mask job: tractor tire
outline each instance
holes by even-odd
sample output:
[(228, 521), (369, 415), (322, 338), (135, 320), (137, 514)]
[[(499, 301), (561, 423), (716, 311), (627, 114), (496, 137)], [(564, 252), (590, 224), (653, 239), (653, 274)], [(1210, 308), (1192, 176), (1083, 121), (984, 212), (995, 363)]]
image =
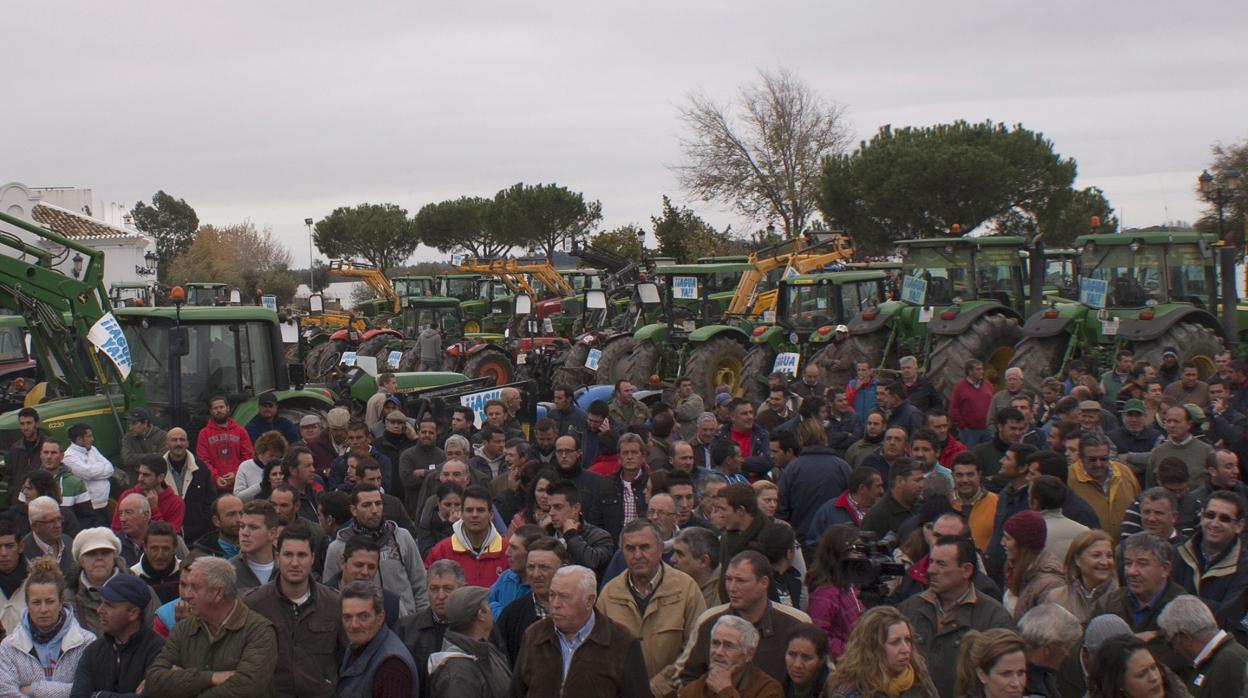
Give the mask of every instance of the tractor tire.
[(343, 340), (331, 340), (320, 345), (309, 354), (306, 371), (309, 381), (318, 382), (324, 382), (328, 380), (333, 372), (339, 366), (343, 352), (347, 351), (348, 343)]
[(361, 343), (357, 349), (358, 356), (371, 356), (377, 359), (379, 372), (383, 372), (391, 370), (385, 363), (389, 353), (389, 341), (395, 338), (391, 335), (379, 334)]
[(1026, 388), (1038, 394), (1045, 379), (1057, 375), (1070, 338), (1069, 334), (1063, 333), (1058, 335), (1045, 337), (1025, 337), (1016, 345), (1014, 355), (1008, 367), (1022, 369)]
[(769, 389), (768, 378), (775, 363), (776, 353), (768, 344), (758, 344), (750, 347), (746, 353), (742, 371), (741, 397), (747, 400), (754, 405), (760, 405), (769, 397)]
[[(628, 379), (634, 386), (641, 387), (650, 386), (650, 378), (657, 371), (660, 357), (660, 348), (652, 341), (634, 342), (634, 348), (623, 360), (616, 379)], [(607, 357), (605, 353), (600, 360), (600, 368)]]
[[(620, 378), (625, 376), (626, 364), (633, 351), (637, 346), (637, 342), (631, 337), (619, 337), (608, 343), (602, 350), (594, 383), (612, 385)], [(650, 373), (646, 373), (647, 382)]]
[(553, 386), (567, 386), (574, 389), (586, 384), (593, 372), (583, 368), (589, 352), (589, 348), (586, 344), (575, 343), (565, 356), (563, 364), (554, 373), (552, 379)]
[(494, 385), (503, 385), (511, 382), (515, 371), (512, 361), (505, 353), (496, 349), (483, 349), (468, 359), (464, 365), (464, 374), (470, 378), (489, 376), (494, 377)]
[(985, 363), (985, 377), (999, 390), (1003, 385), (1003, 375), (1014, 355), (1014, 348), (1022, 338), (1022, 331), (1017, 320), (1000, 313), (989, 313), (975, 320), (965, 332), (955, 336), (943, 336), (933, 339), (927, 377), (941, 394), (949, 394), (956, 383), (965, 376), (965, 364), (972, 359), (979, 359)]
[(1160, 366), (1162, 353), (1166, 347), (1172, 347), (1178, 351), (1180, 364), (1190, 360), (1196, 362), (1200, 370), (1201, 378), (1205, 379), (1216, 371), (1214, 356), (1224, 350), (1224, 343), (1215, 330), (1203, 325), (1180, 321), (1156, 339), (1134, 343), (1133, 350), (1136, 361), (1147, 361), (1154, 366)]
[(716, 386), (720, 384), (726, 384), (730, 386), (729, 392), (735, 396), (741, 394), (743, 370), (746, 356), (746, 348), (742, 343), (730, 337), (721, 336), (699, 345), (690, 352), (684, 373), (691, 378), (695, 391), (709, 403), (713, 403)]

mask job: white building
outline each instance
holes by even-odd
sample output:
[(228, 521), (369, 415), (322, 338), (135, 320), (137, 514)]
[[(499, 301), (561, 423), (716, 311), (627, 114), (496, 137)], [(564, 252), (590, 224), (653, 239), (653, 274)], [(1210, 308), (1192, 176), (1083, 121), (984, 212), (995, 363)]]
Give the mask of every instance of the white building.
[[(92, 190), (72, 188), (32, 188), (16, 182), (0, 186), (0, 210), (10, 215), (46, 228), (75, 242), (104, 253), (103, 281), (106, 288), (116, 283), (152, 283), (156, 277), (138, 273), (137, 269), (146, 269), (145, 255), (149, 252), (155, 253), (155, 240), (128, 224), (112, 224), (92, 216)], [(0, 232), (14, 235), (26, 243), (36, 245), (59, 256), (54, 267), (68, 275), (72, 275), (74, 253), (62, 254), (64, 249), (25, 230), (0, 221)], [(18, 253), (10, 248), (3, 248), (3, 254), (14, 257)]]

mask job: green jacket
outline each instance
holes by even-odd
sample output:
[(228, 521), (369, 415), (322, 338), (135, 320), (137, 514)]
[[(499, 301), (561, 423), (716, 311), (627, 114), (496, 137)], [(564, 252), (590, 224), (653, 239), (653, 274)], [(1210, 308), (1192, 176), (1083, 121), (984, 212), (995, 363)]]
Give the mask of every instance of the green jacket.
[(880, 539), (891, 531), (899, 531), (902, 525), (912, 514), (912, 510), (907, 508), (894, 498), (890, 490), (884, 494), (872, 507), (863, 518), (860, 525), (861, 530), (875, 532)]
[(609, 403), (609, 418), (611, 425), (611, 429), (617, 433), (622, 433), (630, 426), (634, 424), (643, 424), (650, 419), (650, 412), (648, 407), (635, 398), (627, 406), (613, 398)]
[(968, 632), (1002, 628), (1016, 631), (1016, 625), (1010, 615), (997, 601), (976, 591), (972, 585), (967, 595), (956, 607), (947, 610), (938, 618), (934, 593), (930, 589), (907, 599), (898, 606), (898, 610), (909, 619), (912, 628), (914, 647), (925, 657), (932, 680), (940, 696), (953, 696), (955, 671), (962, 643)]
[[(278, 645), (276, 632), (272, 623), (243, 604), (240, 599), (227, 618), (219, 635), (212, 639), (202, 621), (193, 617), (177, 623), (165, 643), (163, 650), (146, 675), (145, 693), (172, 698), (201, 696), (247, 698), (272, 694), (272, 681), (278, 657)], [(234, 671), (233, 676), (219, 686), (212, 686), (211, 677), (216, 671)]]
[(167, 432), (152, 424), (144, 436), (138, 437), (127, 431), (122, 440), (121, 450), (124, 469), (127, 473), (136, 473), (140, 460), (144, 455), (153, 454), (162, 455), (167, 449), (166, 442)]
[(1244, 669), (1248, 664), (1248, 650), (1238, 643), (1233, 636), (1227, 634), (1222, 639), (1214, 651), (1195, 667), (1186, 685), (1193, 698), (1212, 698), (1220, 691), (1224, 694), (1242, 695), (1244, 683)]

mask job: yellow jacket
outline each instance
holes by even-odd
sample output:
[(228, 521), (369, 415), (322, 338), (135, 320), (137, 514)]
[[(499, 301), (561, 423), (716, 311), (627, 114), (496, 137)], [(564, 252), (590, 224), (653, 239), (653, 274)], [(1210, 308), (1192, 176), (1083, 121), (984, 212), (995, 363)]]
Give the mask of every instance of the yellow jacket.
[(1081, 462), (1076, 462), (1069, 470), (1067, 483), (1071, 493), (1078, 495), (1091, 506), (1098, 516), (1102, 529), (1111, 536), (1112, 540), (1117, 541), (1120, 535), (1125, 510), (1140, 492), (1140, 486), (1133, 472), (1126, 465), (1112, 460), (1109, 464), (1110, 475), (1107, 487), (1103, 487), (1088, 476)]

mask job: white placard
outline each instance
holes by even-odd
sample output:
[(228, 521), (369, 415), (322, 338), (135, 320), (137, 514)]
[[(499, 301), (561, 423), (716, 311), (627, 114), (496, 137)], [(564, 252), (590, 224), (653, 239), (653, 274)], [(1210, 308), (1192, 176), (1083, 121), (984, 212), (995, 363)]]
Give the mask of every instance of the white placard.
[(501, 399), (501, 388), (494, 388), (492, 389), (460, 396), (461, 405), (469, 407), (474, 410), (475, 418), (475, 424), (478, 428), (485, 422), (485, 405), (489, 400), (496, 399)]
[(774, 324), (776, 321), (776, 312), (772, 310), (768, 310), (763, 312), (762, 321), (765, 324)]
[(783, 373), (789, 375), (796, 376), (800, 359), (800, 354), (788, 352), (778, 354), (774, 363), (772, 373)]
[(273, 295), (265, 295), (261, 297), (262, 306), (276, 313), (278, 310), (277, 297)]
[(132, 367), (132, 360), (127, 340), (118, 322), (113, 313), (108, 312), (95, 323), (90, 329), (87, 336), (88, 340), (101, 351), (107, 355), (116, 367), (122, 379), (127, 379)]
[(542, 324), (542, 328), (544, 333), (548, 336), (554, 334), (554, 329), (552, 319), (549, 317), (543, 319)]
[(602, 355), (602, 351), (596, 348), (591, 348), (588, 353), (584, 365), (586, 369), (596, 372)]
[(387, 358), (387, 365), (391, 368), (398, 368), (402, 357), (402, 351), (390, 351)]
[(1101, 324), (1102, 326), (1102, 333), (1107, 336), (1116, 336), (1119, 331), (1120, 321), (1118, 317), (1113, 317), (1106, 320), (1102, 320)]
[(340, 360), (340, 364), (349, 367), (351, 367), (355, 365), (357, 361), (357, 352), (351, 351), (343, 353)]
[(284, 344), (293, 344), (297, 342), (299, 338), (299, 326), (297, 322), (293, 320), (289, 320), (280, 324), (281, 339)]
[(930, 306), (920, 308), (918, 316), (918, 321), (921, 323), (927, 323), (934, 317), (934, 308)]
[(924, 305), (927, 287), (927, 281), (921, 278), (913, 276), (904, 276), (903, 281), (901, 295), (901, 301), (915, 305)]
[(672, 282), (672, 286), (673, 298), (680, 299), (694, 300), (698, 299), (698, 277), (673, 277)]

